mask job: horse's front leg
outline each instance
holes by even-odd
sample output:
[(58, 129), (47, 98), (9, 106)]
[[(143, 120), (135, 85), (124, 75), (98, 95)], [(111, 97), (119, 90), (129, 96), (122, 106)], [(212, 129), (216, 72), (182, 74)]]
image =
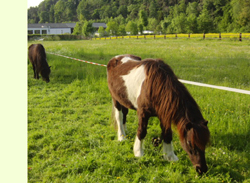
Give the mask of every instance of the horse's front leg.
[(127, 108), (123, 106), (122, 107), (123, 121), (123, 126), (124, 130), (128, 129), (126, 127), (126, 117), (128, 113), (128, 108)]
[(124, 123), (123, 116), (124, 118), (122, 107), (123, 107), (118, 101), (114, 100), (113, 99), (114, 105), (114, 110), (115, 120), (117, 124), (118, 138), (119, 141), (121, 141), (125, 140), (125, 135), (126, 137), (125, 132)]
[(162, 126), (162, 130), (163, 146), (163, 156), (165, 160), (170, 161), (177, 161), (179, 160), (177, 156), (175, 155), (173, 146), (172, 141), (172, 134), (171, 125), (168, 126), (171, 126), (166, 128)]
[(138, 110), (137, 109), (138, 118), (139, 122), (137, 131), (137, 135), (134, 143), (134, 147), (133, 149), (135, 157), (139, 157), (143, 156), (143, 153), (142, 142), (145, 137), (147, 133), (147, 128), (149, 116), (148, 114), (142, 111)]

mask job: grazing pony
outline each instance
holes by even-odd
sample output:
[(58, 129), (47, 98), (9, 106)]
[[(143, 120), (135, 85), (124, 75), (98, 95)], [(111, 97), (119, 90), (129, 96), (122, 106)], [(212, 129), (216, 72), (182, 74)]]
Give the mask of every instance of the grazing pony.
[(47, 62), (45, 50), (42, 44), (31, 44), (33, 45), (29, 46), (29, 50), (28, 55), (29, 59), (32, 64), (34, 73), (34, 77), (35, 79), (39, 79), (39, 75), (40, 73), (44, 81), (48, 82), (50, 81), (49, 76), (51, 71), (49, 66)]
[(165, 160), (172, 161), (177, 161), (178, 157), (175, 155), (172, 143), (172, 135), (171, 124), (173, 123), (177, 128), (182, 146), (189, 156), (192, 163), (197, 172), (200, 174), (207, 172), (207, 167), (205, 157), (205, 148), (209, 140), (210, 134), (207, 125), (208, 122), (204, 119), (197, 104), (186, 88), (178, 79), (171, 68), (160, 59), (147, 59), (143, 60), (139, 57), (131, 55), (120, 55), (111, 59), (107, 66), (107, 75), (108, 85), (113, 101), (114, 111), (118, 129), (118, 140), (121, 141), (125, 139), (125, 130), (126, 116), (129, 109), (137, 110), (138, 120), (139, 121), (136, 138), (134, 144), (133, 150), (136, 157), (140, 157), (143, 156), (142, 142), (147, 133), (147, 129), (148, 121), (151, 116), (156, 116), (159, 118), (162, 131), (163, 147), (163, 154)]

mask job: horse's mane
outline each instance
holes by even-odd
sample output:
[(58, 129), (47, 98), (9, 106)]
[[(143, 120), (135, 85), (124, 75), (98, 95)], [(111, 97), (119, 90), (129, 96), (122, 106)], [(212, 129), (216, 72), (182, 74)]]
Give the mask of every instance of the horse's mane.
[(181, 141), (185, 138), (185, 134), (192, 126), (193, 130), (193, 145), (197, 146), (201, 149), (205, 149), (205, 145), (206, 145), (209, 139), (209, 132), (207, 128), (203, 123), (205, 122), (198, 105), (186, 88), (178, 79), (169, 65), (165, 64), (162, 60), (158, 59), (154, 60), (150, 59), (146, 59), (142, 62), (145, 67), (147, 77), (145, 85), (146, 84), (148, 89), (147, 94), (152, 102), (153, 107), (157, 115), (161, 121), (165, 122), (164, 126), (172, 122), (176, 125), (179, 132)]

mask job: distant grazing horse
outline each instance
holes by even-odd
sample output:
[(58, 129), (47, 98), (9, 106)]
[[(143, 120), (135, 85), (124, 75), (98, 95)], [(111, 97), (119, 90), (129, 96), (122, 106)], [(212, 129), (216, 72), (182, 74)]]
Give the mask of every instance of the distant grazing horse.
[(126, 116), (129, 109), (137, 110), (137, 113), (139, 120), (138, 128), (133, 150), (136, 157), (143, 157), (142, 141), (145, 137), (147, 133), (147, 129), (148, 121), (151, 116), (156, 116), (159, 118), (162, 131), (163, 147), (163, 151), (164, 159), (171, 161), (177, 161), (178, 157), (175, 155), (172, 143), (172, 136), (171, 123), (177, 126), (182, 147), (187, 152), (194, 167), (199, 174), (207, 172), (207, 167), (205, 157), (205, 148), (209, 140), (210, 134), (207, 125), (208, 122), (204, 119), (197, 104), (186, 88), (178, 79), (171, 68), (161, 60), (157, 59), (147, 59), (143, 60), (139, 57), (131, 55), (121, 55), (115, 57), (110, 60), (107, 66), (108, 81), (108, 85), (113, 101), (113, 105), (115, 113), (115, 118), (118, 128), (118, 140), (121, 141), (125, 139), (125, 130)]
[(49, 76), (51, 71), (49, 66), (47, 62), (45, 50), (42, 44), (33, 44), (29, 47), (29, 51), (28, 55), (29, 59), (32, 64), (34, 73), (34, 77), (35, 79), (39, 79), (39, 75), (40, 73), (44, 81), (48, 82), (50, 81)]

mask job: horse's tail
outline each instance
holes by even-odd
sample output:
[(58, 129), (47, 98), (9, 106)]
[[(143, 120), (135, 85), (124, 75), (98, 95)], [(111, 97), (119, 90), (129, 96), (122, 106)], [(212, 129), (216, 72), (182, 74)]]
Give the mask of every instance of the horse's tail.
[(111, 125), (114, 126), (115, 129), (117, 129), (117, 122), (115, 116), (115, 108), (113, 100), (112, 101), (112, 108), (111, 121)]

